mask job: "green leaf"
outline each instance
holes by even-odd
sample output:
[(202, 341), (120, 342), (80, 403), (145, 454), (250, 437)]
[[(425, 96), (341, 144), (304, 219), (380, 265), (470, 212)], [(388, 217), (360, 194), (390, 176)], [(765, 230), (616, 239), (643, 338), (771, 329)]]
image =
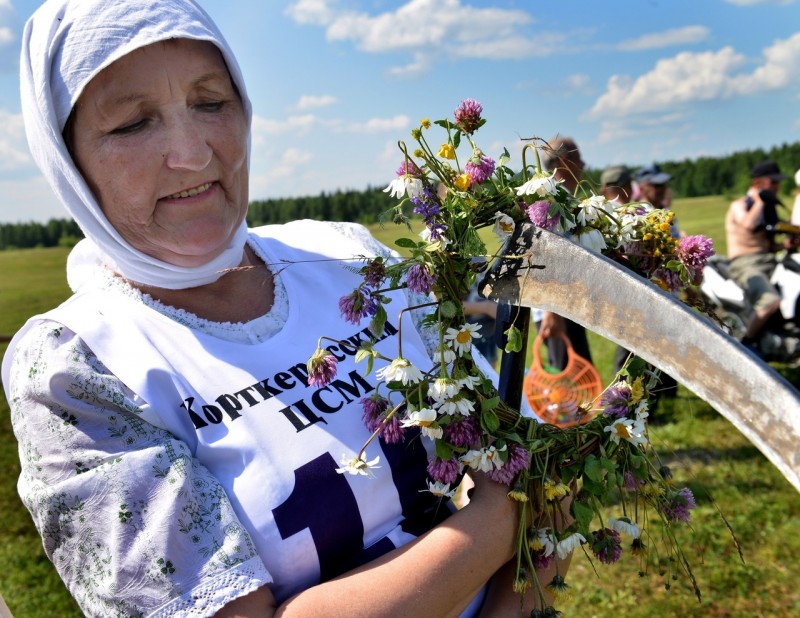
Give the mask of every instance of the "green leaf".
[(451, 446), (446, 442), (442, 440), (435, 440), (435, 448), (436, 456), (443, 460), (447, 460), (453, 457), (453, 450)]
[(396, 245), (402, 248), (406, 248), (410, 249), (415, 248), (423, 244), (408, 238), (402, 237), (395, 240)]
[(382, 304), (378, 306), (375, 314), (372, 318), (369, 325), (369, 330), (376, 338), (381, 336), (384, 330), (388, 318), (387, 313), (383, 305)]
[(596, 456), (589, 454), (584, 463), (584, 474), (591, 480), (598, 483), (602, 482), (603, 478), (603, 470), (601, 466), (600, 460), (598, 460)]
[(506, 337), (506, 344), (504, 348), (506, 352), (519, 352), (522, 350), (523, 344), (521, 331), (516, 327), (512, 325), (503, 333)]
[(500, 402), (500, 397), (496, 396), (488, 399), (484, 399), (481, 403), (481, 411), (486, 412), (492, 411), (498, 406)]
[(581, 529), (588, 530), (595, 515), (594, 510), (584, 503), (575, 499), (571, 506), (571, 511)]
[(493, 434), (500, 428), (500, 420), (493, 410), (483, 411), (481, 415), (481, 425), (486, 433)]

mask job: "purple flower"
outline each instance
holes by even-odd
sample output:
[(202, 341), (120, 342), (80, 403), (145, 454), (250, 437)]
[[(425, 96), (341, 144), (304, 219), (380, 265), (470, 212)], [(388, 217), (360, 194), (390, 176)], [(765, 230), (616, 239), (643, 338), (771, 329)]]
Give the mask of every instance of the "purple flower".
[(368, 289), (362, 287), (355, 290), (349, 295), (344, 296), (340, 298), (338, 305), (343, 318), (347, 321), (354, 324), (358, 324), (362, 318), (374, 315), (378, 307), (378, 302), (370, 294)]
[(337, 372), (337, 360), (335, 356), (325, 349), (318, 348), (307, 364), (308, 377), (307, 381), (310, 386), (320, 387), (324, 387), (331, 383)]
[(422, 216), (429, 226), (433, 221), (435, 216), (439, 214), (441, 206), (437, 196), (431, 188), (426, 186), (422, 190), (421, 194), (412, 198), (411, 201), (414, 205), (413, 212)]
[(398, 417), (395, 415), (382, 425), (379, 435), (386, 443), (399, 443), (404, 441), (404, 430)]
[(427, 469), (429, 475), (435, 481), (452, 485), (456, 482), (461, 470), (461, 465), (459, 461), (453, 458), (445, 460), (433, 456), (429, 461)]
[(678, 243), (677, 254), (680, 260), (684, 265), (693, 281), (697, 282), (702, 275), (702, 271), (710, 257), (715, 253), (712, 240), (702, 235), (694, 235), (681, 238)]
[(381, 395), (375, 393), (369, 397), (365, 397), (360, 400), (363, 410), (362, 419), (366, 427), (370, 432), (374, 432), (383, 420), (383, 413), (389, 408), (389, 401)]
[(626, 471), (623, 475), (623, 482), (624, 488), (628, 491), (633, 492), (638, 491), (640, 487), (645, 483), (636, 477), (632, 472)]
[(603, 394), (601, 398), (601, 406), (604, 407), (603, 413), (610, 418), (623, 418), (627, 416), (628, 411), (631, 398), (631, 390), (629, 385), (624, 383), (619, 383), (608, 388)]
[(547, 201), (536, 201), (528, 206), (526, 210), (529, 218), (536, 226), (544, 229), (550, 231), (554, 230), (560, 222), (560, 213), (556, 213), (554, 216), (550, 216), (549, 212), (551, 204)]
[(468, 416), (463, 416), (447, 425), (443, 428), (443, 439), (454, 446), (471, 446), (476, 444), (482, 433), (479, 422), (476, 417)]
[(612, 564), (619, 560), (622, 550), (620, 536), (617, 531), (607, 528), (603, 528), (592, 533), (591, 548), (596, 557), (604, 564)]
[(478, 161), (471, 159), (465, 164), (465, 170), (469, 177), (472, 184), (481, 184), (491, 177), (495, 169), (495, 162), (490, 158), (481, 154)]
[(543, 548), (542, 550), (531, 551), (531, 556), (534, 566), (538, 570), (543, 570), (547, 568), (551, 565), (555, 558), (555, 553), (550, 553), (549, 555), (545, 555), (545, 551)]
[(695, 499), (691, 490), (687, 488), (683, 488), (669, 497), (663, 508), (663, 513), (669, 521), (676, 522), (688, 522), (690, 519), (690, 511), (696, 508), (696, 504)]
[(448, 229), (446, 225), (439, 223), (432, 223), (428, 225), (429, 237), (430, 241), (437, 241), (441, 239), (447, 231)]
[(678, 273), (665, 268), (657, 268), (653, 274), (655, 280), (654, 282), (665, 290), (676, 293), (680, 291), (683, 286)]
[(530, 456), (529, 452), (524, 448), (516, 444), (512, 444), (509, 448), (509, 455), (507, 460), (502, 467), (498, 469), (494, 469), (487, 473), (490, 478), (496, 482), (510, 486), (518, 472), (529, 467)]
[(408, 289), (419, 294), (429, 294), (437, 278), (429, 271), (427, 265), (416, 263), (411, 266), (407, 272), (406, 281)]
[(367, 265), (362, 270), (364, 277), (365, 284), (373, 288), (379, 288), (386, 276), (386, 265), (384, 259), (376, 258), (369, 261)]
[(412, 161), (404, 160), (399, 167), (396, 172), (396, 176), (402, 176), (407, 175), (417, 177), (422, 177), (423, 174), (419, 167)]
[(473, 99), (468, 98), (463, 100), (454, 113), (456, 127), (468, 134), (472, 134), (480, 126), (481, 118), (481, 114), (483, 110), (482, 105)]

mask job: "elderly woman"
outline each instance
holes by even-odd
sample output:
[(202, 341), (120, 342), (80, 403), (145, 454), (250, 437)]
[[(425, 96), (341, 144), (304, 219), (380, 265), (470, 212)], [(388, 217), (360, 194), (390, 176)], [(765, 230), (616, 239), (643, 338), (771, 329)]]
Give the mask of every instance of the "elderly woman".
[[(3, 374), (23, 466), (18, 488), (43, 538), (45, 550), (86, 615), (211, 616), (513, 615), (523, 610), (509, 578), (518, 515), (503, 486), (479, 477), (469, 504), (451, 515), (426, 488), (427, 454), (420, 440), (380, 444), (381, 464), (371, 477), (336, 474), (342, 457), (353, 458), (369, 435), (361, 420), (361, 403), (376, 387), (354, 364), (355, 349), (369, 331), (340, 319), (336, 300), (358, 282), (344, 259), (385, 251), (361, 227), (305, 221), (247, 231), (249, 133), (251, 109), (241, 72), (225, 40), (205, 12), (191, 0), (49, 0), (29, 19), (22, 54), (23, 107), (31, 151), (51, 184), (87, 236), (70, 255), (67, 274), (75, 295), (60, 307), (31, 319), (14, 339), (4, 360)], [(339, 358), (339, 378), (324, 388), (309, 386), (305, 362), (322, 333), (346, 342), (330, 348)], [(404, 355), (420, 366), (431, 367), (432, 343), (403, 317)], [(396, 349), (399, 324), (389, 322), (377, 345)], [(407, 306), (409, 298), (395, 291), (393, 307)]]

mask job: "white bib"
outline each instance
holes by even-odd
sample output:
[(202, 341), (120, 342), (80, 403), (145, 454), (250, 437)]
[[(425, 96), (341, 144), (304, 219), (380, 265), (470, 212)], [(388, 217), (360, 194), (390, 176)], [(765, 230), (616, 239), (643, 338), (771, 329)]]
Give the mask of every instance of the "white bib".
[[(105, 290), (80, 293), (46, 316), (62, 323), (81, 336), (100, 360), (146, 403), (141, 417), (184, 440), (198, 459), (209, 468), (229, 496), (243, 525), (248, 529), (274, 581), (270, 587), (279, 603), (298, 591), (335, 576), (415, 538), (446, 515), (446, 510), (426, 489), (427, 441), (409, 434), (404, 443), (391, 445), (375, 440), (366, 450), (366, 459), (381, 458), (374, 478), (337, 473), (341, 458), (353, 459), (370, 435), (363, 424), (360, 399), (373, 393), (377, 383), (374, 372), (365, 376), (365, 364), (353, 361), (360, 342), (369, 339), (368, 318), (356, 326), (341, 319), (337, 302), (361, 283), (353, 268), (364, 265), (352, 256), (365, 253), (330, 227), (306, 221), (301, 225), (270, 226), (259, 229), (259, 245), (286, 287), (290, 308), (288, 321), (282, 331), (264, 343), (247, 344), (225, 341), (184, 326), (127, 296)], [(337, 378), (325, 389), (307, 386), (306, 363), (323, 335), (343, 342), (329, 346), (339, 361)], [(405, 305), (404, 294), (393, 291), (388, 324), (376, 347), (390, 359), (398, 355), (398, 314)], [(407, 312), (402, 321), (403, 356), (425, 371), (432, 364)]]

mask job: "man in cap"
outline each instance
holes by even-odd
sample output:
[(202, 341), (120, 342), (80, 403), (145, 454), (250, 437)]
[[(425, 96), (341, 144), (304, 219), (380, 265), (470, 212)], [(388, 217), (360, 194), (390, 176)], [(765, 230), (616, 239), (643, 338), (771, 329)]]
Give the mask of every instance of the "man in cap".
[(762, 329), (780, 305), (780, 294), (769, 280), (776, 265), (774, 235), (767, 227), (778, 222), (777, 205), (781, 203), (777, 197), (781, 182), (786, 178), (774, 161), (764, 161), (754, 166), (751, 173), (751, 185), (745, 196), (732, 202), (726, 215), (725, 224), (727, 251), (732, 279), (743, 288), (754, 311), (747, 326), (743, 341), (747, 346), (754, 347)]
[[(655, 164), (638, 169), (636, 173), (636, 181), (639, 187), (641, 194), (641, 200), (645, 201), (657, 208), (667, 208), (671, 207), (672, 195), (668, 184), (672, 177), (669, 173), (663, 172), (658, 165)], [(671, 234), (677, 238), (681, 235), (676, 218), (673, 218), (671, 229)]]
[(607, 168), (602, 172), (601, 179), (601, 190), (606, 199), (616, 201), (621, 204), (629, 203), (632, 199), (632, 177), (630, 171), (624, 166), (618, 165)]

